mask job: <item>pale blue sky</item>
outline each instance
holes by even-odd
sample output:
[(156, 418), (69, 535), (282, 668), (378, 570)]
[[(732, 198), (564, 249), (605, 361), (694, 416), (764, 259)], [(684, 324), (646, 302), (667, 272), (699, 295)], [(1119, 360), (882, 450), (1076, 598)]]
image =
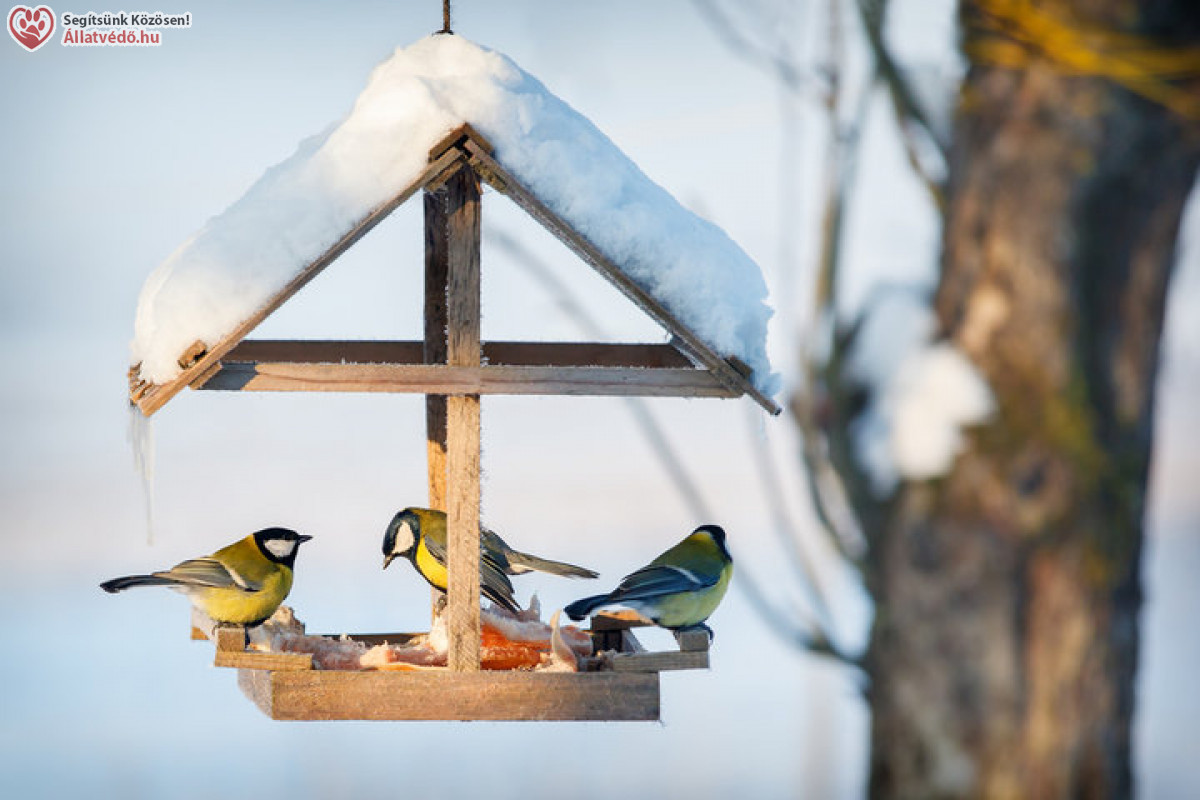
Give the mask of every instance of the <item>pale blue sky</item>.
[[(49, 795), (212, 796), (205, 774), (263, 796), (329, 796), (348, 786), (363, 793), (408, 772), (418, 793), (445, 776), (447, 797), (489, 787), (491, 797), (608, 796), (591, 777), (597, 766), (620, 764), (618, 785), (644, 786), (656, 796), (847, 796), (861, 785), (866, 719), (852, 676), (780, 645), (735, 591), (713, 621), (718, 633), (712, 673), (664, 677), (664, 725), (297, 725), (267, 722), (237, 693), (232, 675), (210, 667), (207, 646), (187, 643), (185, 602), (162, 592), (106, 597), (94, 584), (119, 572), (165, 566), (268, 524), (290, 524), (318, 537), (301, 556), (293, 604), (315, 630), (372, 630), (425, 624), (428, 592), (411, 574), (378, 571), (378, 537), (396, 505), (423, 502), (423, 419), (417, 398), (183, 394), (157, 417), (156, 542), (148, 546), (141, 495), (126, 442), (125, 371), (138, 289), (153, 267), (274, 163), (346, 111), (373, 67), (393, 50), (441, 26), (439, 2), (270, 3), (212, 2), (160, 8), (194, 13), (192, 29), (165, 32), (155, 49), (64, 48), (53, 42), (32, 55), (0, 42), (0, 103), (6, 109), (0, 163), (4, 259), (0, 261), (0, 438), (6, 449), (0, 464), (0, 623), (7, 632), (0, 653), (0, 792), (22, 797), (40, 779)], [(778, 293), (778, 93), (759, 72), (732, 57), (687, 2), (476, 2), (455, 2), (458, 32), (507, 54), (591, 119), (659, 183), (721, 225), (756, 260)], [(531, 549), (597, 567), (609, 581), (696, 525), (618, 401), (496, 398), (485, 403), (485, 519)], [(1179, 697), (1180, 663), (1197, 659), (1196, 637), (1176, 637), (1183, 611), (1200, 603), (1193, 576), (1200, 567), (1199, 508), (1188, 486), (1200, 437), (1186, 398), (1200, 392), (1200, 331), (1176, 303), (1167, 372), (1176, 388), (1164, 394), (1165, 436), (1155, 506), (1168, 555), (1148, 564), (1151, 623), (1144, 699), (1151, 724), (1140, 742), (1162, 796), (1196, 778), (1197, 760), (1174, 733), (1200, 712), (1194, 695)], [(750, 437), (763, 436), (780, 464), (793, 515), (803, 520), (802, 484), (794, 468), (795, 443), (785, 420), (758, 420), (741, 402), (660, 401), (651, 406), (703, 487), (742, 564), (784, 601), (799, 595), (777, 547), (755, 473)], [(263, 333), (340, 336), (411, 335), (420, 284), (419, 208), (402, 209), (272, 319)], [(883, 112), (862, 167), (873, 178), (856, 210), (852, 292), (862, 293), (872, 276), (930, 274), (937, 230), (889, 141)], [(520, 268), (485, 246), (486, 326), (498, 336), (574, 336), (574, 324)], [(653, 338), (656, 332), (563, 250), (491, 194), (484, 201), (486, 222), (521, 235), (579, 291), (617, 338)], [(903, 52), (912, 58), (945, 44), (951, 33), (941, 1), (903, 19)], [(866, 612), (861, 595), (825, 556), (846, 641), (861, 641)], [(820, 117), (809, 107), (800, 168), (809, 187), (820, 164)], [(772, 349), (778, 371), (795, 373), (792, 339), (776, 325)], [(574, 598), (580, 585), (529, 581), (550, 607)], [(1194, 299), (1200, 274), (1196, 247), (1179, 277)], [(287, 773), (275, 782), (249, 769), (259, 754)], [(440, 757), (452, 745), (463, 748), (474, 767), (466, 771)], [(115, 10), (55, 3), (55, 11)]]

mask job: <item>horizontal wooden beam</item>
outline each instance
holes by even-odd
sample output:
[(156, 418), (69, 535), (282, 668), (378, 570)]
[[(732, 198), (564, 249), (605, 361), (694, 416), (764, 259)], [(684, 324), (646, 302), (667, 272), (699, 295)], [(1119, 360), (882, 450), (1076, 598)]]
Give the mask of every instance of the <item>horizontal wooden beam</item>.
[(445, 670), (414, 672), (279, 671), (240, 670), (239, 687), (269, 717), (279, 720), (651, 720), (659, 719), (659, 676), (652, 672), (559, 673), (515, 671), (485, 672), (452, 672)]
[(505, 365), (463, 366), (411, 364), (259, 362), (223, 362), (197, 389), (233, 391), (303, 391), (412, 393), (455, 395), (480, 394), (711, 397), (737, 397), (740, 393), (716, 380), (709, 372), (694, 368), (595, 367)]
[[(522, 342), (483, 342), (483, 361), (490, 365), (690, 368), (692, 363), (672, 345), (665, 344), (631, 343)], [(365, 364), (423, 364), (422, 341), (304, 340), (244, 340), (234, 347), (221, 361), (226, 364), (238, 362), (250, 363)]]

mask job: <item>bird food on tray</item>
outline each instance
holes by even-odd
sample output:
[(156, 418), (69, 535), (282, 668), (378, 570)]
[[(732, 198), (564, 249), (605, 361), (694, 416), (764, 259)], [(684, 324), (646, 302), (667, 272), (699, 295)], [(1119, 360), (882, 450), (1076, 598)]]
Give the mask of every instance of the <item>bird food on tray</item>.
[[(392, 637), (366, 637), (367, 641), (348, 635), (335, 637), (304, 634), (303, 626), (287, 612), (266, 622), (252, 648), (274, 652), (312, 654), (314, 668), (329, 670), (385, 670), (398, 671), (440, 668), (447, 666), (448, 640), (443, 616), (436, 619), (428, 634), (397, 634)], [(540, 620), (540, 610), (535, 598), (529, 610), (514, 614), (502, 608), (484, 609), (482, 615), (481, 667), (486, 670), (531, 670), (576, 671), (580, 661), (592, 655), (592, 641), (587, 633), (574, 626), (559, 627), (557, 612), (548, 624)]]

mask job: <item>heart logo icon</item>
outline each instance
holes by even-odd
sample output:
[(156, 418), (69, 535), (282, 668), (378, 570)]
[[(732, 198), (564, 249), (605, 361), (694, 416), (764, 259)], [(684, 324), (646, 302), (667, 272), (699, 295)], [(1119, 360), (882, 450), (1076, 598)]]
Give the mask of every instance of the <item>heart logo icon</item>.
[(55, 15), (49, 7), (43, 5), (35, 9), (19, 5), (12, 8), (8, 17), (8, 31), (14, 40), (29, 51), (36, 51), (48, 41), (55, 27)]

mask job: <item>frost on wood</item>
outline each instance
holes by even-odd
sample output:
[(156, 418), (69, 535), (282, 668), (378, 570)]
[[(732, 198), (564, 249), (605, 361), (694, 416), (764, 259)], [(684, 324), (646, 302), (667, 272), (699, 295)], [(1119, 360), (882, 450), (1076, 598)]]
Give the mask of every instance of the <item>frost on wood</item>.
[(852, 429), (857, 459), (870, 477), (873, 489), (880, 497), (891, 492), (900, 480), (928, 480), (946, 473), (963, 447), (962, 428), (984, 421), (993, 411), (994, 402), (990, 389), (974, 365), (952, 343), (934, 340), (936, 325), (933, 313), (924, 300), (912, 292), (891, 292), (870, 308), (860, 329), (848, 364), (851, 376), (870, 389), (870, 402)]
[(536, 195), (717, 352), (739, 358), (752, 368), (757, 389), (771, 396), (779, 387), (766, 356), (767, 288), (757, 265), (720, 229), (683, 208), (670, 194), (648, 178), (596, 127), (505, 56), (455, 36), (432, 36), (397, 51), (375, 69), (349, 114), (325, 132), (302, 143), (294, 155), (266, 172), (242, 197), (171, 254), (146, 280), (139, 302), (131, 354), (141, 379), (161, 385), (180, 374), (179, 356), (197, 340), (213, 345), (261, 308), (297, 274), (369, 213), (415, 181), (425, 166), (430, 148), (455, 127), (468, 122), (494, 145), (496, 158)]

